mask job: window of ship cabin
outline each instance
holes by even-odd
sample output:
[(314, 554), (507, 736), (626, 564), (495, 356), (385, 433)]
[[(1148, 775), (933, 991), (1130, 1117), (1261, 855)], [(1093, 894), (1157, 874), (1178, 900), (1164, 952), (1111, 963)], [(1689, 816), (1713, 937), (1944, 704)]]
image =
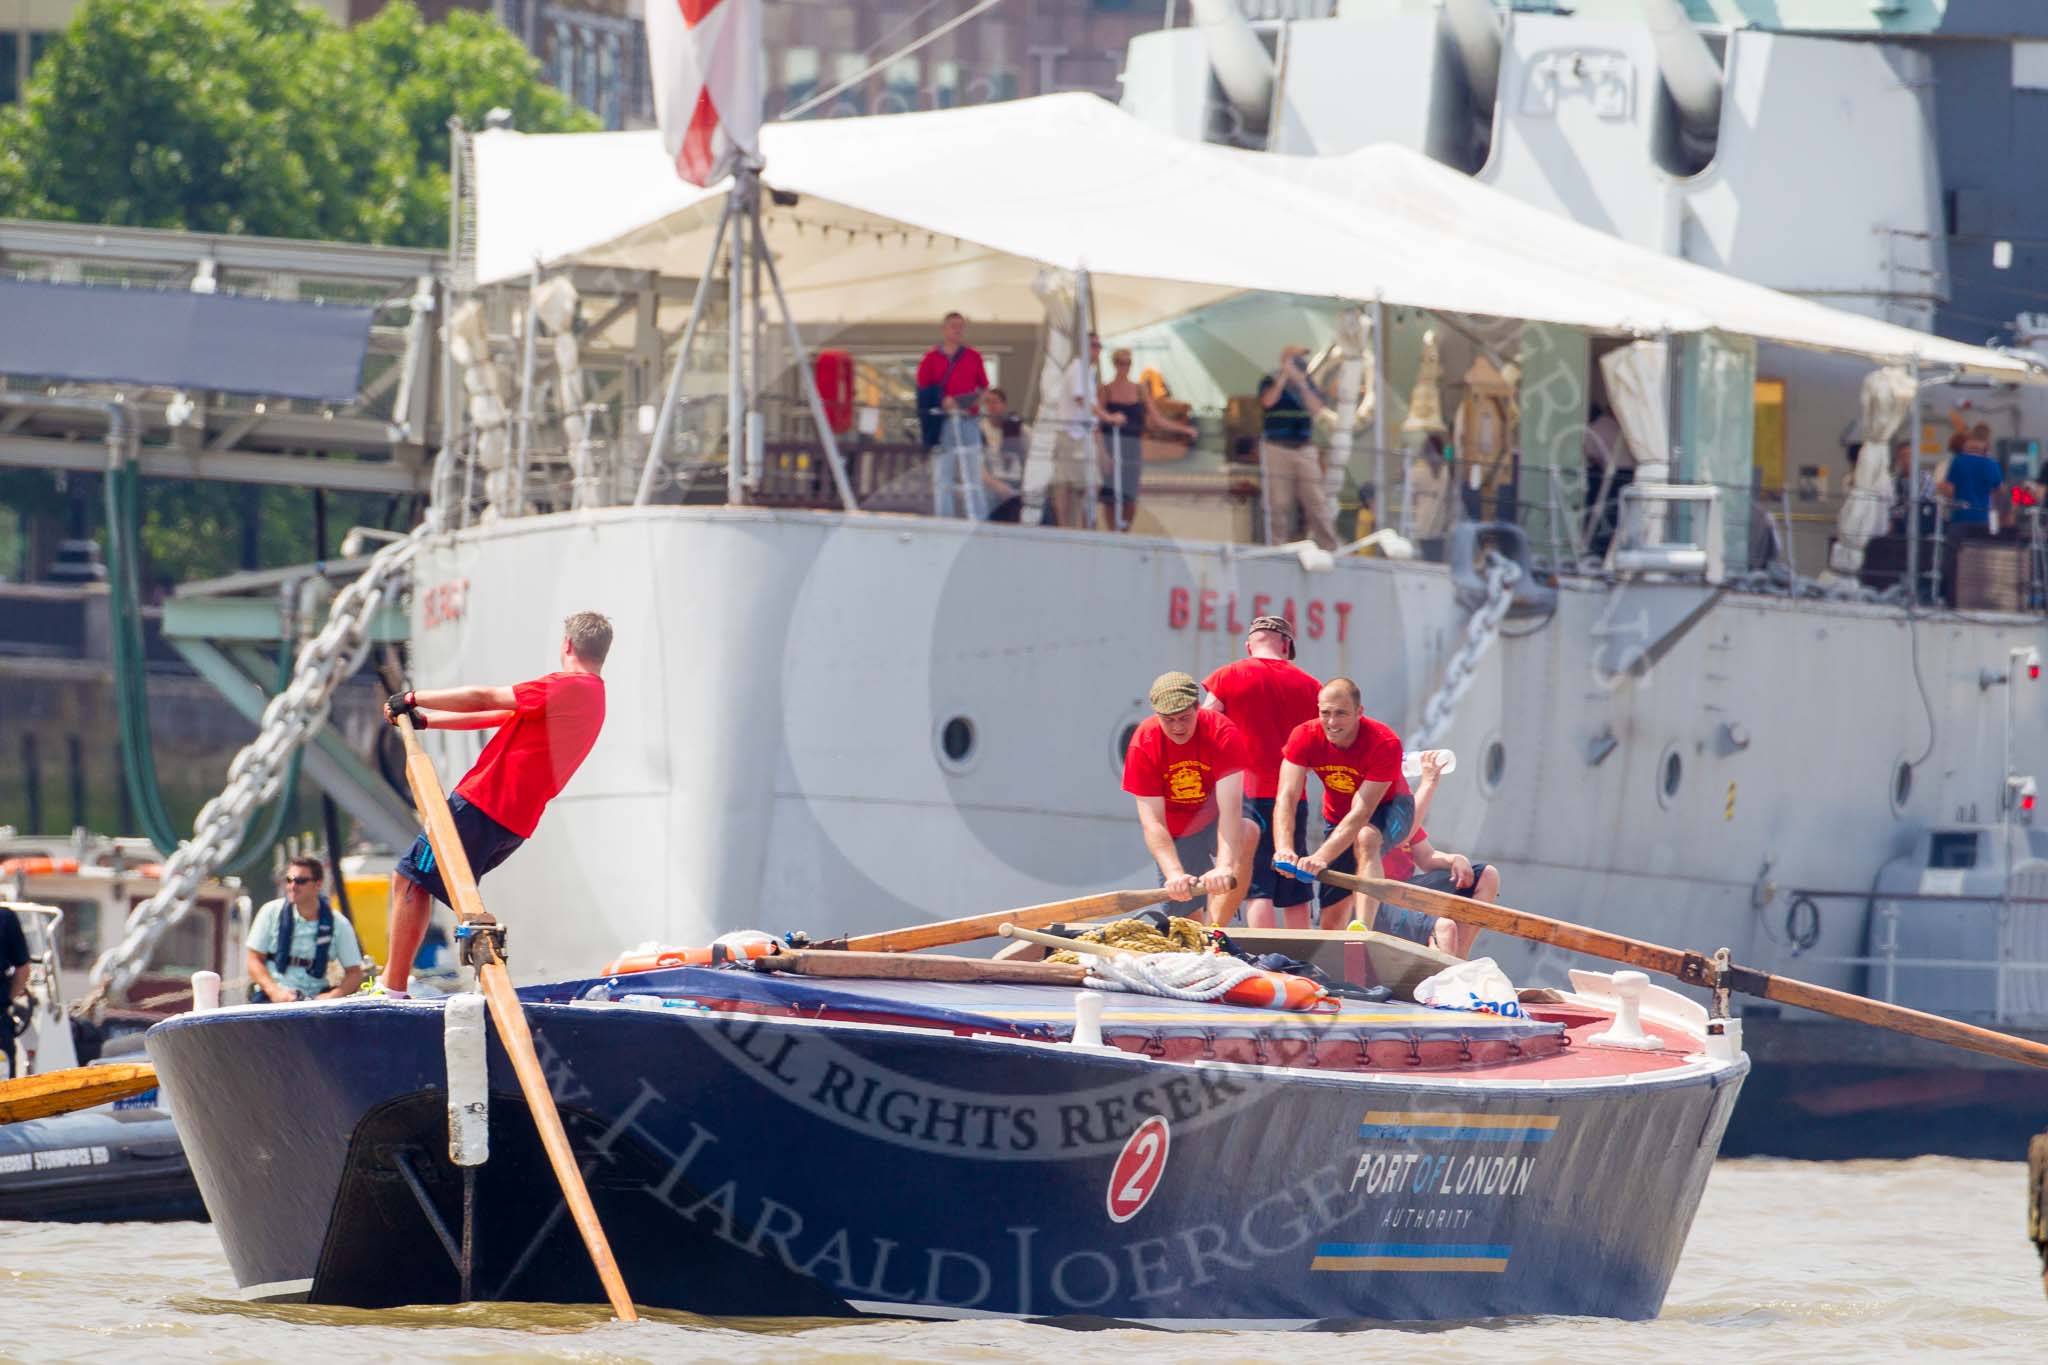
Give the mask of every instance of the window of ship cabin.
[(217, 924), (220, 908), (217, 902), (202, 901), (183, 919), (169, 926), (164, 932), (152, 954), (148, 970), (151, 975), (166, 975), (182, 977), (199, 970), (219, 970), (217, 939)]
[(100, 906), (95, 900), (62, 900), (54, 902), (64, 913), (59, 929), (58, 946), (60, 965), (70, 971), (89, 968), (101, 952), (100, 933)]
[(1978, 863), (1978, 835), (1976, 831), (1936, 831), (1931, 836), (1931, 846), (1927, 866), (1932, 869), (1973, 869)]

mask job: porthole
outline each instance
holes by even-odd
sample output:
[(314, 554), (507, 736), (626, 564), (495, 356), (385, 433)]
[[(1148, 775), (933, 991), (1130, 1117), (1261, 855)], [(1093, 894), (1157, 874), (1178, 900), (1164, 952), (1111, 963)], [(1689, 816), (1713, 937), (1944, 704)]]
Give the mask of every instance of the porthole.
[(978, 736), (974, 723), (966, 717), (956, 715), (945, 720), (939, 728), (937, 739), (941, 757), (947, 766), (957, 771), (967, 769), (976, 753)]
[(1896, 765), (1891, 786), (1891, 806), (1894, 814), (1901, 814), (1906, 810), (1911, 794), (1913, 782), (1913, 768), (1911, 763), (1902, 759)]
[(1670, 806), (1681, 788), (1684, 771), (1683, 759), (1675, 747), (1666, 750), (1659, 762), (1656, 777), (1658, 799), (1661, 805)]
[(1482, 767), (1482, 783), (1486, 791), (1490, 793), (1501, 787), (1505, 772), (1505, 754), (1504, 743), (1498, 738), (1489, 743), (1484, 752)]
[(1138, 722), (1132, 722), (1125, 725), (1119, 730), (1114, 743), (1112, 755), (1112, 764), (1116, 771), (1121, 772), (1130, 746), (1138, 729)]

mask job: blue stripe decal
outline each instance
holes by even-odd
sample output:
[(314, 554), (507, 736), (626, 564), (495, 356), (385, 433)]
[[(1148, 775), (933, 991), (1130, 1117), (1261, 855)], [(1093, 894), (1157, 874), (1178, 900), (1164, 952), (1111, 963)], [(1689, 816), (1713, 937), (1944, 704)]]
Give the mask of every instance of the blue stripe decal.
[(1359, 1138), (1426, 1141), (1505, 1142), (1541, 1142), (1550, 1140), (1555, 1130), (1544, 1128), (1500, 1128), (1446, 1127), (1430, 1125), (1362, 1124), (1358, 1131)]
[(1359, 1244), (1334, 1243), (1320, 1245), (1317, 1249), (1317, 1257), (1387, 1257), (1421, 1259), (1507, 1259), (1512, 1248), (1508, 1245), (1459, 1244)]

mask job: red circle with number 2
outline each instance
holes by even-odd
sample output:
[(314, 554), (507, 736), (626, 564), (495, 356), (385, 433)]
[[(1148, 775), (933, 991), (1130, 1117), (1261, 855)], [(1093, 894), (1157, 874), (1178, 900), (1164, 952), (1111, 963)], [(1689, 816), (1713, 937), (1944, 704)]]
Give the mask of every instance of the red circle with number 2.
[(1169, 1129), (1163, 1117), (1153, 1116), (1141, 1124), (1126, 1143), (1112, 1170), (1106, 1201), (1109, 1216), (1114, 1223), (1125, 1223), (1142, 1210), (1157, 1188), (1163, 1175), (1169, 1148)]

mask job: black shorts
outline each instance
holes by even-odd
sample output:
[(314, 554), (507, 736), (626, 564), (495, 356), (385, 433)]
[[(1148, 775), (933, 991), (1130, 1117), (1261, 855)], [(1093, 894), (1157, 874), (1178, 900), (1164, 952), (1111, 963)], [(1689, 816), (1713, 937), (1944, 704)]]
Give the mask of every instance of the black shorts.
[[(1414, 802), (1412, 794), (1400, 793), (1386, 795), (1367, 822), (1382, 835), (1383, 847), (1390, 848), (1399, 844), (1413, 830)], [(1329, 864), (1330, 870), (1354, 875), (1358, 872), (1354, 847), (1346, 847)], [(1325, 884), (1320, 889), (1319, 905), (1328, 906), (1351, 894), (1345, 889)], [(1334, 831), (1335, 825), (1325, 823), (1325, 840)]]
[(1418, 873), (1409, 879), (1410, 883), (1416, 886), (1455, 895), (1470, 896), (1477, 886), (1478, 881), (1488, 869), (1488, 864), (1472, 863), (1473, 882), (1462, 890), (1455, 885), (1451, 871), (1447, 868)]
[[(1271, 900), (1276, 907), (1290, 907), (1307, 903), (1313, 891), (1312, 886), (1293, 877), (1276, 873), (1274, 869), (1273, 812), (1276, 798), (1246, 797), (1243, 812), (1257, 825), (1259, 832), (1246, 900)], [(1300, 847), (1308, 827), (1308, 808), (1305, 799), (1297, 804), (1295, 824), (1295, 853), (1299, 855), (1308, 851)]]
[[(504, 827), (458, 794), (449, 798), (451, 815), (473, 876), (479, 880), (502, 862), (524, 842), (524, 838)], [(453, 909), (429, 840), (423, 833), (394, 868), (395, 872), (427, 890), (436, 899)]]

